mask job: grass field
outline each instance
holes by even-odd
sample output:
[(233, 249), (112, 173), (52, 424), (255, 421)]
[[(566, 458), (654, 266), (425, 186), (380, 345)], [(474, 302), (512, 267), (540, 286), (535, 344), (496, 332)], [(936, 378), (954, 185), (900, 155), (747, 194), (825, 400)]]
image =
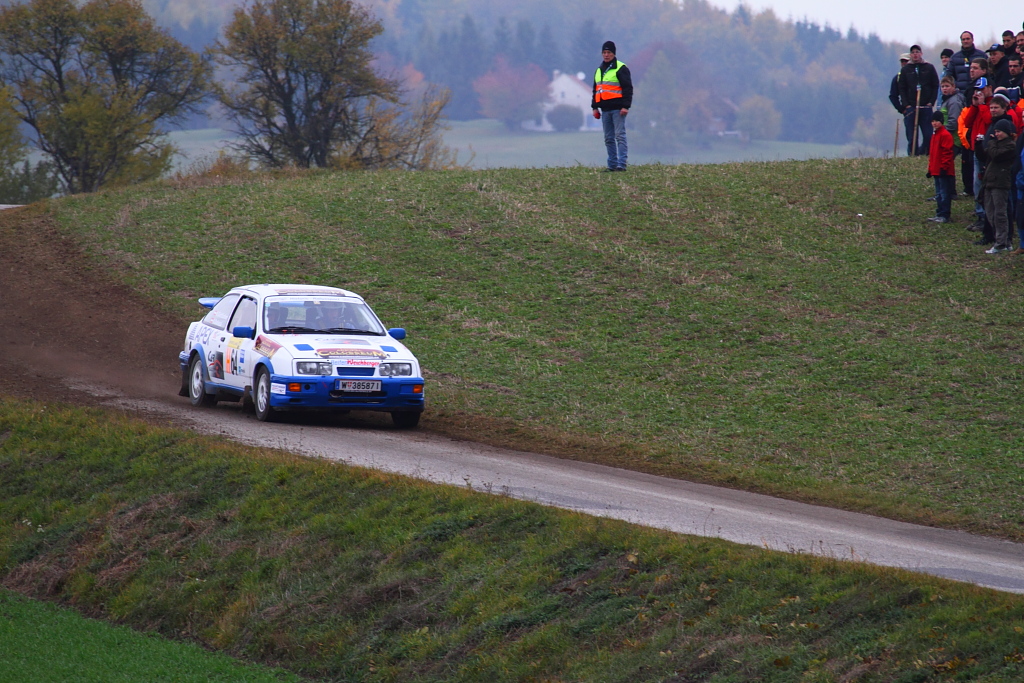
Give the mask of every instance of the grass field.
[(210, 652), (194, 644), (179, 642), (100, 621), (86, 619), (74, 611), (43, 602), (29, 600), (0, 588), (0, 683), (92, 683), (196, 681), (253, 683), (276, 681), (301, 681), (298, 677), (283, 671), (265, 669)]
[[(152, 633), (193, 641), (237, 657), (282, 667), (304, 676), (337, 681), (778, 681), (1019, 681), (1024, 675), (1024, 598), (909, 573), (668, 534), (502, 498), (269, 451), (146, 424), (111, 412), (0, 399), (0, 579), (4, 586)], [(233, 680), (240, 669), (223, 658), (191, 659), (196, 651), (125, 631), (107, 629), (0, 593), (0, 681), (40, 681), (78, 665), (66, 680)], [(246, 680), (273, 680), (272, 673), (253, 671)]]
[[(499, 121), (484, 119), (469, 122), (448, 121), (449, 130), (444, 134), (445, 143), (458, 153), (458, 163), (477, 169), (497, 168), (568, 167), (579, 165), (600, 167), (606, 165), (603, 138), (601, 132), (569, 133), (540, 133), (524, 131), (510, 132)], [(693, 145), (684, 152), (671, 154), (642, 152), (635, 146), (630, 152), (630, 163), (635, 164), (723, 163), (728, 162), (792, 160), (856, 156), (856, 151), (848, 146), (805, 143), (753, 141), (749, 143), (728, 139), (708, 141), (706, 147)], [(231, 134), (218, 128), (175, 132), (169, 136), (181, 152), (176, 161), (176, 169), (185, 170), (212, 158), (232, 140)]]
[(111, 271), (186, 321), (200, 314), (194, 299), (246, 282), (314, 282), (346, 286), (368, 297), (387, 325), (405, 326), (428, 379), (425, 428), (635, 469), (741, 487), (907, 519), (1024, 539), (1021, 459), (1024, 452), (1020, 415), (1021, 303), (1016, 291), (1024, 262), (986, 256), (956, 224), (926, 229), (928, 187), (921, 161), (860, 159), (702, 166), (646, 166), (610, 176), (586, 168), (460, 172), (315, 174), (281, 179), (206, 178), (70, 198), (50, 204), (61, 225)]

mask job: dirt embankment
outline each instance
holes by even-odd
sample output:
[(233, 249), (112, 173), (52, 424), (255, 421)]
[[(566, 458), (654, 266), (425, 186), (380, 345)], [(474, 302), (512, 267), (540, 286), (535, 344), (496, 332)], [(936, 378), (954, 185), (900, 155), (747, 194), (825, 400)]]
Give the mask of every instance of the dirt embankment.
[(175, 396), (181, 377), (176, 373), (177, 355), (186, 328), (178, 321), (155, 311), (127, 286), (120, 284), (89, 261), (75, 244), (59, 235), (53, 221), (41, 206), (31, 206), (0, 211), (0, 394), (56, 401), (92, 402), (87, 392), (70, 390), (61, 380), (67, 378), (96, 382), (134, 396)]

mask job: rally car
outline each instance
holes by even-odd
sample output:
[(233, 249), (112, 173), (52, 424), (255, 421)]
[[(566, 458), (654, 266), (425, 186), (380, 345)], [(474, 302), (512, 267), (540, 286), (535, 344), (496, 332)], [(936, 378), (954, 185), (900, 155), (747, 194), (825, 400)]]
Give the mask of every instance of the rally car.
[(415, 428), (425, 407), (424, 384), (417, 358), (400, 342), (406, 335), (404, 328), (386, 329), (361, 296), (343, 289), (308, 285), (263, 284), (236, 287), (222, 297), (200, 298), (199, 303), (210, 310), (202, 320), (190, 324), (179, 359), (182, 379), (180, 395), (189, 397), (194, 406), (214, 406), (218, 400), (251, 400), (259, 421), (273, 420), (282, 411), (312, 409), (389, 411), (396, 427)]

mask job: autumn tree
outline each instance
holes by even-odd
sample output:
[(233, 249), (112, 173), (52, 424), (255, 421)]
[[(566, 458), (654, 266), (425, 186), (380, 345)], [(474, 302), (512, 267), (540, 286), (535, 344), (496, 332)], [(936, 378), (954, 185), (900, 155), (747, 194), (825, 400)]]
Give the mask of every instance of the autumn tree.
[(541, 105), (550, 98), (548, 77), (540, 67), (534, 64), (525, 64), (512, 67), (502, 55), (495, 59), (495, 67), (474, 81), (472, 86), (480, 98), (480, 112), (486, 117), (503, 121), (509, 130), (516, 129), (523, 121), (540, 118)]
[(776, 140), (781, 132), (782, 118), (771, 99), (760, 95), (753, 95), (745, 100), (739, 107), (736, 116), (736, 127), (752, 139), (763, 140)]
[(373, 67), (370, 41), (382, 32), (381, 24), (363, 8), (348, 0), (257, 0), (246, 7), (236, 9), (223, 37), (211, 50), (219, 63), (228, 68), (237, 82), (222, 86), (218, 97), (241, 140), (237, 149), (267, 166), (398, 168), (427, 168), (447, 165), (452, 161), (439, 140), (447, 92), (426, 88), (413, 108), (404, 102), (400, 81), (378, 74)]
[(158, 28), (136, 0), (91, 0), (79, 6), (71, 0), (32, 0), (0, 9), (0, 83), (10, 88), (18, 116), (34, 133), (34, 143), (52, 163), (66, 193), (92, 192), (107, 184), (131, 183), (157, 177), (169, 168), (173, 147), (166, 139), (164, 126), (198, 110), (209, 89), (209, 63)]

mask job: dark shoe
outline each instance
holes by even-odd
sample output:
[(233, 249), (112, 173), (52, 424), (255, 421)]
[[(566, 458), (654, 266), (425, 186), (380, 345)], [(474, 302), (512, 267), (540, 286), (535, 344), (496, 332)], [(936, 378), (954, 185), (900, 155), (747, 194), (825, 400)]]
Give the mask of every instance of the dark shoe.
[(612, 170), (620, 172), (624, 172), (628, 169), (625, 167), (618, 167)]
[(983, 238), (977, 240), (972, 244), (979, 246), (983, 246), (987, 245), (994, 244), (994, 239), (990, 240)]
[(1024, 254), (1024, 247), (1019, 247), (1010, 253), (1012, 254), (1010, 255), (1020, 255)]
[(973, 232), (982, 232), (984, 225), (984, 223), (980, 221), (976, 221), (967, 227), (966, 230)]

